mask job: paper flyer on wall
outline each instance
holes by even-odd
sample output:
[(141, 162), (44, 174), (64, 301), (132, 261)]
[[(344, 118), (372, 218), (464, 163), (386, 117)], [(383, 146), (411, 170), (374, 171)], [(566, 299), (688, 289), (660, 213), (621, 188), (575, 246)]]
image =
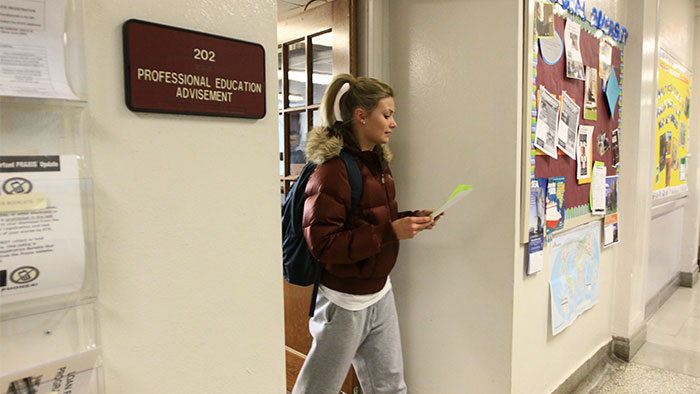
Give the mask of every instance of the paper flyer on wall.
[(618, 175), (613, 176), (608, 176), (606, 179), (606, 215), (604, 221), (604, 247), (607, 247), (619, 242), (619, 231), (618, 208)]
[(565, 220), (565, 177), (553, 177), (548, 179), (547, 186), (546, 205), (546, 209), (545, 213), (546, 217), (546, 221), (547, 235), (551, 235), (555, 231), (563, 228)]
[(540, 271), (543, 266), (543, 251), (544, 239), (545, 217), (545, 208), (546, 200), (545, 196), (547, 183), (547, 178), (535, 178), (531, 180), (530, 197), (529, 237), (528, 250), (529, 254), (528, 263), (525, 274), (530, 275)]
[(65, 0), (38, 1), (34, 0), (1, 0), (0, 5), (0, 71), (0, 95), (45, 98), (55, 98), (77, 100), (66, 79), (64, 53), (64, 24), (66, 4)]
[(592, 67), (586, 67), (585, 89), (584, 98), (584, 110), (583, 117), (587, 120), (597, 120), (597, 103), (598, 89), (597, 85), (598, 77), (598, 70)]
[(594, 164), (592, 171), (592, 181), (590, 191), (590, 199), (591, 213), (594, 215), (605, 215), (606, 180), (607, 170), (604, 163), (596, 161)]
[(564, 35), (566, 54), (566, 76), (574, 79), (585, 80), (585, 75), (580, 46), (580, 39), (581, 29), (579, 24), (571, 20), (567, 20)]
[(550, 305), (552, 334), (556, 335), (574, 322), (578, 316), (594, 305), (599, 301), (600, 241), (600, 221), (595, 221), (553, 236), (549, 253), (549, 263), (551, 268), (550, 283)]
[[(50, 156), (0, 156), (0, 257), (0, 304), (4, 304), (77, 291), (82, 287), (85, 263), (85, 250), (78, 157), (74, 155)], [(44, 201), (45, 205), (26, 206), (27, 201)]]
[(89, 350), (29, 368), (8, 373), (0, 377), (0, 394), (90, 394), (95, 382), (96, 376), (95, 372), (97, 360), (100, 351), (98, 347)]
[(590, 183), (591, 176), (592, 156), (591, 142), (594, 126), (580, 125), (578, 133), (577, 162), (577, 179), (579, 184)]
[(557, 126), (560, 103), (558, 99), (548, 92), (544, 86), (540, 86), (537, 120), (534, 145), (537, 148), (551, 157), (557, 160)]
[(576, 158), (576, 136), (579, 122), (580, 108), (569, 96), (566, 92), (562, 92), (561, 111), (557, 131), (557, 147), (561, 149), (566, 155), (575, 160)]

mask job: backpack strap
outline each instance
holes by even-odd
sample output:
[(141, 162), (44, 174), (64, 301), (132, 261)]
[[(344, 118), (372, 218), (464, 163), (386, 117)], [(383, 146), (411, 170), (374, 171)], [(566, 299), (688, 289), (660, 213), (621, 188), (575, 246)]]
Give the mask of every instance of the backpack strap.
[(346, 166), (348, 174), (348, 177), (351, 189), (351, 208), (350, 212), (353, 212), (358, 206), (363, 191), (362, 176), (357, 162), (353, 155), (345, 149), (341, 149), (340, 156), (343, 160)]
[[(350, 213), (354, 211), (359, 204), (363, 189), (362, 178), (358, 163), (351, 153), (344, 149), (341, 149), (340, 156), (344, 162), (347, 169), (349, 182), (351, 189), (351, 208)], [(321, 274), (323, 269), (321, 267), (318, 271), (314, 285), (311, 298), (309, 316), (313, 318), (315, 309), (317, 296), (320, 284)]]

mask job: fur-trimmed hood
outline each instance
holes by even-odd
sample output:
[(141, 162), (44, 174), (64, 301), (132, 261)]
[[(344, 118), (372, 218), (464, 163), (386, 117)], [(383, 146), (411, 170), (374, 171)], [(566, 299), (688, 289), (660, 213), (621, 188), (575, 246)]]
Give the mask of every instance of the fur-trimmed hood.
[[(345, 143), (342, 136), (331, 136), (328, 127), (316, 127), (309, 132), (305, 146), (305, 151), (307, 159), (313, 163), (319, 165), (339, 155)], [(386, 143), (381, 145), (381, 154), (383, 159), (387, 164), (392, 161), (393, 155)], [(378, 149), (375, 150), (379, 153)]]

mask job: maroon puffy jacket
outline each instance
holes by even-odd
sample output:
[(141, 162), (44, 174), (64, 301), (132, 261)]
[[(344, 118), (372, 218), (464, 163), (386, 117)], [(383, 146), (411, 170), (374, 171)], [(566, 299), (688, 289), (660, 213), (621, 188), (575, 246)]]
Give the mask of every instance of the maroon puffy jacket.
[[(316, 128), (310, 132), (306, 145), (306, 154), (310, 161), (319, 165), (307, 183), (303, 222), (304, 234), (312, 255), (324, 264), (321, 283), (331, 289), (352, 294), (370, 294), (380, 291), (384, 286), (388, 276), (395, 264), (399, 248), (399, 241), (390, 222), (412, 213), (406, 212), (398, 213), (394, 183), (388, 164), (393, 156), (386, 146), (378, 147), (373, 151), (360, 151), (352, 136), (345, 135), (346, 142), (340, 137), (330, 137), (327, 128)], [(344, 146), (357, 160), (363, 180), (362, 194), (357, 208), (348, 216), (351, 206), (351, 191), (346, 167), (339, 155)]]

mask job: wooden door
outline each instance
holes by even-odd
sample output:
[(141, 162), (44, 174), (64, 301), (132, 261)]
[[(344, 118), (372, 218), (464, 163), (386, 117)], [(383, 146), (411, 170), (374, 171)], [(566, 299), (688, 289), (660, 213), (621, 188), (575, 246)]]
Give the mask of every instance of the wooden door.
[[(278, 99), (280, 154), (280, 192), (282, 201), (300, 172), (306, 160), (303, 154), (303, 147), (309, 130), (320, 123), (320, 103), (326, 88), (335, 74), (342, 73), (356, 74), (356, 38), (355, 34), (356, 14), (355, 0), (335, 0), (286, 17), (278, 19)], [(284, 282), (286, 371), (287, 375), (287, 389), (291, 391), (312, 342), (308, 329), (308, 314), (312, 287), (302, 288)], [(360, 390), (357, 378), (351, 368), (341, 391), (348, 394), (355, 394)]]

